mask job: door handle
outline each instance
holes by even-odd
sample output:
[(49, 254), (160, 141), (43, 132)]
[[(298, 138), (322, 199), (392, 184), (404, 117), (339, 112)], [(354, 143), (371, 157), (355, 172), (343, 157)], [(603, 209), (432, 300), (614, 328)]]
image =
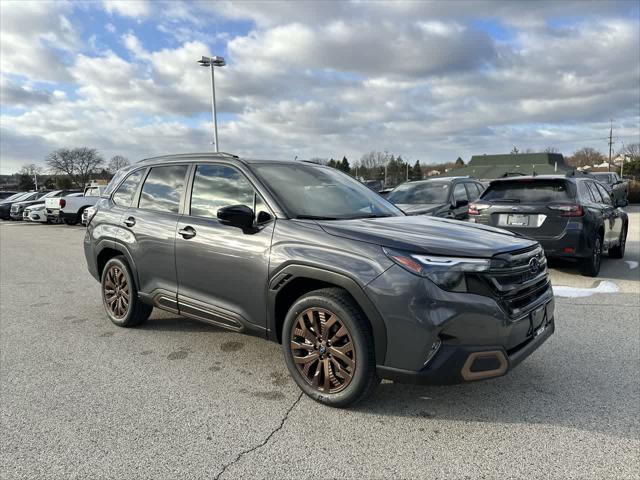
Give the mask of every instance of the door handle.
[(188, 226), (181, 229), (177, 232), (185, 239), (190, 239), (196, 236), (196, 232), (194, 228), (190, 226)]
[(128, 217), (124, 222), (124, 223), (126, 226), (131, 227), (135, 225), (136, 221), (134, 217)]

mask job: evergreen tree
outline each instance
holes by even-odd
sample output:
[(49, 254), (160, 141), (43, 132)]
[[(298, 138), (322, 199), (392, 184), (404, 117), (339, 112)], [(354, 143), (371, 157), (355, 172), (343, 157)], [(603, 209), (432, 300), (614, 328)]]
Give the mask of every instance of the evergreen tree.
[(417, 160), (412, 168), (410, 172), (410, 179), (413, 180), (422, 180), (423, 176), (421, 165), (419, 160)]
[(342, 171), (346, 173), (350, 173), (351, 169), (350, 165), (346, 156), (343, 156), (343, 158), (341, 162), (340, 161), (340, 165), (338, 168)]

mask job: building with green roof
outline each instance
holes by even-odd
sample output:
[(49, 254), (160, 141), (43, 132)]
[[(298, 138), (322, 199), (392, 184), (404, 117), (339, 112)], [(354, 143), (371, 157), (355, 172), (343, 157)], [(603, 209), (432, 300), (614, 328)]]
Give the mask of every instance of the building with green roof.
[(483, 180), (491, 180), (511, 175), (537, 175), (558, 173), (563, 174), (574, 169), (566, 164), (562, 155), (557, 153), (519, 153), (517, 154), (479, 155), (474, 155), (466, 166), (453, 169), (440, 175), (440, 177), (457, 176), (468, 176)]

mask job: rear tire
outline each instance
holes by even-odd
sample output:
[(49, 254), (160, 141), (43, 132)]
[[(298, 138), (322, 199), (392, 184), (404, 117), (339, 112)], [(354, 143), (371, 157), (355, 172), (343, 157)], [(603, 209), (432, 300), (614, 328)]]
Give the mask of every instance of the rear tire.
[(609, 249), (609, 257), (616, 259), (621, 259), (624, 257), (626, 245), (627, 230), (628, 226), (624, 225), (620, 236), (618, 245)]
[(602, 250), (603, 238), (601, 234), (597, 233), (595, 238), (593, 241), (593, 245), (590, 256), (580, 260), (580, 264), (582, 275), (592, 277), (597, 277), (600, 271), (602, 256)]
[(131, 327), (139, 325), (146, 321), (153, 310), (152, 306), (142, 303), (138, 297), (138, 293), (128, 264), (123, 256), (116, 256), (109, 260), (104, 267), (101, 278), (101, 285), (103, 304), (108, 317), (115, 324), (121, 327)]
[(66, 225), (72, 226), (77, 224), (79, 220), (77, 215), (76, 215), (72, 217), (62, 217), (63, 221)]
[(284, 322), (282, 334), (282, 345), (286, 364), (294, 380), (306, 395), (322, 404), (334, 407), (345, 407), (350, 406), (368, 397), (373, 391), (380, 381), (376, 373), (375, 353), (371, 326), (359, 307), (344, 290), (337, 288), (328, 288), (310, 292), (297, 300), (288, 311)]

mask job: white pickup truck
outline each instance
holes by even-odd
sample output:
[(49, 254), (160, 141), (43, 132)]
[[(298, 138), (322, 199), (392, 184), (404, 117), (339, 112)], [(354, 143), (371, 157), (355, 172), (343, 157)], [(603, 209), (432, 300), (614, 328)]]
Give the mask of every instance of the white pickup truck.
[(85, 188), (84, 192), (82, 196), (66, 196), (62, 198), (50, 198), (45, 200), (45, 204), (47, 219), (53, 222), (57, 222), (61, 220), (68, 225), (75, 225), (81, 220), (82, 214), (85, 209), (96, 204), (100, 196), (107, 186), (90, 186)]

